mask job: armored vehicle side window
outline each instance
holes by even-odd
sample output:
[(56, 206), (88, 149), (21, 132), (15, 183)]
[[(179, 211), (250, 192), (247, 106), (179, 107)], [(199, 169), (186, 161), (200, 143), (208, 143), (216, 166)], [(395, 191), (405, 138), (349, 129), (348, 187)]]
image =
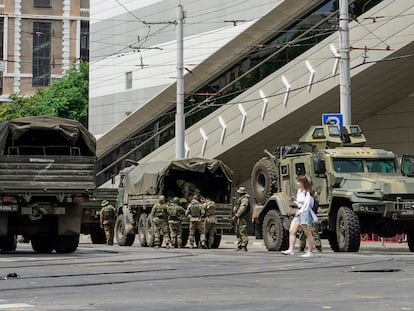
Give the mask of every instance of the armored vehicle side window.
[(296, 163), (295, 166), (295, 171), (297, 176), (302, 176), (306, 175), (306, 172), (304, 163)]
[(363, 166), (363, 161), (359, 159), (342, 159), (336, 158), (338, 159), (333, 159), (333, 164), (335, 172), (342, 173), (349, 173), (362, 172), (364, 171)]
[(366, 162), (368, 172), (389, 173), (395, 173), (396, 169), (394, 161), (385, 159), (375, 160), (368, 159)]
[(313, 133), (312, 136), (313, 139), (321, 139), (325, 138), (325, 135), (324, 128), (316, 128)]

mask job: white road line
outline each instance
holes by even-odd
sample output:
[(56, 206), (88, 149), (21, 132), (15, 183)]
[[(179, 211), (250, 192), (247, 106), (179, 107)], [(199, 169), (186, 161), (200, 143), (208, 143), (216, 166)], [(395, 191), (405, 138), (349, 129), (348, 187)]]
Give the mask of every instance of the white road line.
[(0, 310), (11, 309), (13, 310), (17, 308), (32, 308), (35, 306), (33, 305), (22, 303), (15, 303), (13, 304), (0, 304)]

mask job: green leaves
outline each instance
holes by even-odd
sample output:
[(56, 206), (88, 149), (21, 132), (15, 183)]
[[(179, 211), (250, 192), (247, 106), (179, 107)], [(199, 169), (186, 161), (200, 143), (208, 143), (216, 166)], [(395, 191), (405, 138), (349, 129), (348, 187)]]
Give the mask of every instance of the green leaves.
[(55, 116), (77, 120), (87, 127), (88, 119), (88, 89), (89, 67), (87, 63), (81, 63), (78, 70), (74, 65), (62, 78), (52, 82), (48, 89), (39, 88), (34, 96), (26, 97), (15, 94), (10, 95), (11, 102), (6, 104), (0, 105), (0, 121), (3, 121), (26, 116), (42, 115)]

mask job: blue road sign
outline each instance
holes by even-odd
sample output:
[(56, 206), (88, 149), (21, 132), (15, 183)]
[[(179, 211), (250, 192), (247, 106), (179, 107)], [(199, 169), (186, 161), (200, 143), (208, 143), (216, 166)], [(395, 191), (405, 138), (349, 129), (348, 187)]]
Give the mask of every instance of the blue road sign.
[(339, 113), (324, 113), (326, 114), (322, 114), (322, 124), (324, 125), (333, 124), (338, 125), (340, 131), (342, 132), (343, 126), (343, 115)]

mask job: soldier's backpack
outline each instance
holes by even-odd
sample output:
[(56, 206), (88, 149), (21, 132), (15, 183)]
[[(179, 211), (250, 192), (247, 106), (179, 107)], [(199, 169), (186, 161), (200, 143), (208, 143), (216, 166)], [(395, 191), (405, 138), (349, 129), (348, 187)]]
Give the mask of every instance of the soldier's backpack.
[(201, 211), (199, 203), (196, 202), (192, 202), (190, 206), (190, 215), (193, 217), (200, 217), (201, 215)]

